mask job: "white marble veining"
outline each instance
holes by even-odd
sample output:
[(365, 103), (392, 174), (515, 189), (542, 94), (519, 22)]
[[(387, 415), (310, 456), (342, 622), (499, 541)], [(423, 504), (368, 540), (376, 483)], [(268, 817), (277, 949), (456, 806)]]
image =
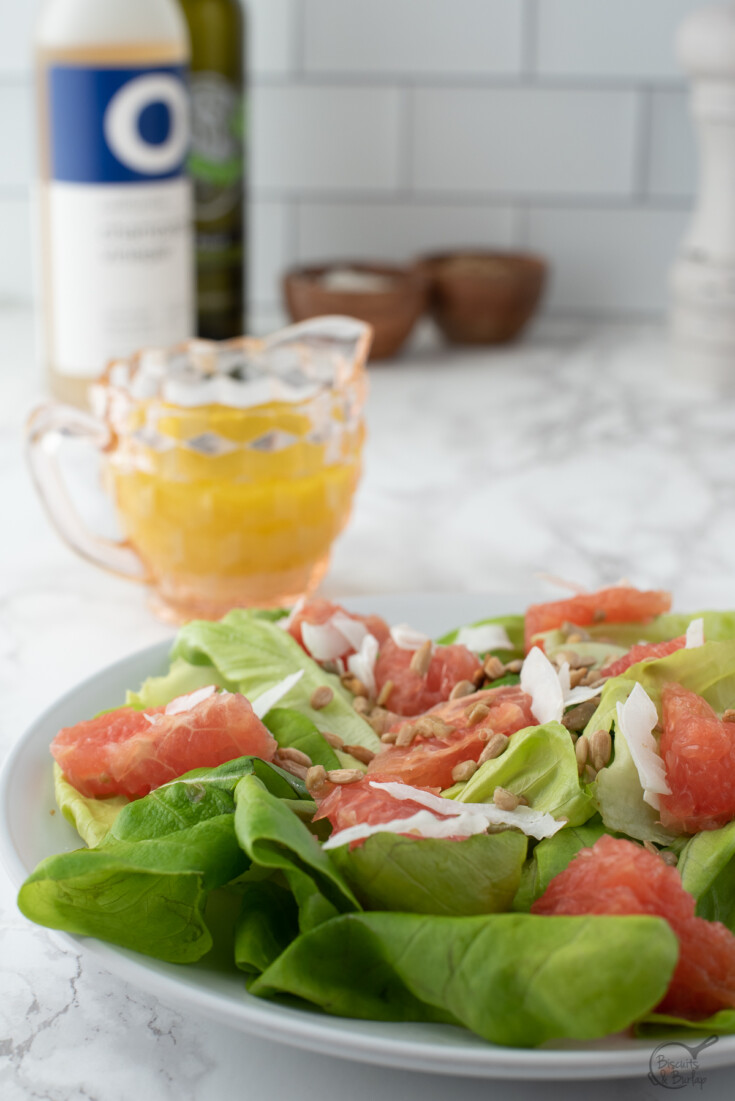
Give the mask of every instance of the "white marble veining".
[[(556, 323), (513, 350), (454, 353), (428, 348), (398, 362), (373, 368), (366, 470), (350, 527), (338, 544), (324, 592), (344, 595), (402, 590), (529, 591), (540, 586), (535, 571), (553, 572), (592, 585), (626, 576), (637, 583), (673, 587), (681, 607), (735, 604), (735, 398), (671, 379), (664, 334), (656, 327), (594, 329)], [(620, 1085), (529, 1085), (440, 1079), (355, 1065), (250, 1039), (136, 990), (65, 947), (18, 915), (8, 883), (0, 872), (0, 1098), (4, 1101), (124, 1101), (134, 1096), (153, 1101), (201, 1101), (233, 1095), (331, 1099), (384, 1097), (433, 1101), (450, 1089), (458, 1101), (487, 1098), (575, 1101), (594, 1095), (605, 1101), (624, 1090), (632, 1099), (660, 1097), (660, 1087), (641, 1081)], [(35, 498), (21, 455), (22, 418), (42, 392), (33, 363), (30, 315), (22, 313), (0, 313), (0, 755), (5, 753), (33, 716), (67, 688), (110, 661), (170, 634), (149, 615), (142, 590), (97, 571), (72, 555), (50, 530)], [(712, 1071), (703, 1088), (708, 1099), (730, 1098), (734, 1074)]]

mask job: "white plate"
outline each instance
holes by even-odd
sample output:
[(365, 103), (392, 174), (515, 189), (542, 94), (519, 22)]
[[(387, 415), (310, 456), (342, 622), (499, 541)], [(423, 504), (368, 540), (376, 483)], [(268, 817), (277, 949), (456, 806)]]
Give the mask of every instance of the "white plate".
[[(250, 997), (239, 974), (205, 963), (188, 966), (166, 964), (93, 939), (54, 933), (67, 946), (84, 950), (109, 970), (179, 1008), (188, 1006), (250, 1034), (327, 1054), (391, 1067), (487, 1078), (552, 1079), (610, 1078), (648, 1074), (653, 1043), (618, 1037), (599, 1042), (530, 1050), (492, 1046), (467, 1031), (449, 1026), (361, 1021), (325, 1016), (316, 1011), (293, 1009)], [(169, 643), (155, 645), (118, 662), (73, 689), (39, 718), (15, 746), (0, 777), (0, 855), (16, 888), (41, 859), (51, 854), (80, 847), (76, 833), (54, 809), (52, 774), (48, 745), (58, 730), (123, 700), (126, 688), (136, 687), (148, 676), (166, 671)], [(527, 603), (522, 597), (430, 594), (353, 599), (347, 602), (353, 610), (380, 613), (391, 622), (408, 622), (432, 636), (481, 616), (516, 611)], [(724, 1037), (706, 1052), (706, 1069), (735, 1063), (735, 1037)]]

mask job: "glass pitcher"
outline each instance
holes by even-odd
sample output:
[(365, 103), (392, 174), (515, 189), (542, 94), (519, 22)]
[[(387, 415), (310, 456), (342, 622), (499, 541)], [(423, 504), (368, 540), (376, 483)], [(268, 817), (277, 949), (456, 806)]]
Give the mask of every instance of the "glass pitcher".
[[(192, 341), (169, 350), (148, 350), (112, 364), (92, 394), (93, 415), (54, 402), (40, 407), (31, 416), (28, 427), (28, 453), (35, 484), (53, 524), (72, 549), (103, 568), (153, 586), (155, 610), (170, 621), (219, 617), (235, 606), (274, 606), (291, 603), (316, 587), (327, 569), (332, 544), (347, 522), (361, 469), (366, 388), (365, 364), (372, 335), (371, 327), (348, 318), (330, 317), (303, 322), (262, 340), (243, 338), (225, 342)], [(103, 460), (103, 483), (113, 496), (124, 539), (116, 543), (96, 535), (83, 525), (69, 497), (55, 457), (58, 444), (70, 436), (87, 440)]]

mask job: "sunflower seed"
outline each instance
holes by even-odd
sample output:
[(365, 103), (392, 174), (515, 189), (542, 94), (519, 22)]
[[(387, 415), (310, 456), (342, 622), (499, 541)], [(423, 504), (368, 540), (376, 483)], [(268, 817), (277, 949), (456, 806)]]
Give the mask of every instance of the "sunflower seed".
[(397, 732), (397, 736), (395, 740), (395, 744), (400, 747), (405, 747), (410, 745), (419, 732), (416, 723), (408, 722), (403, 724)]
[(598, 772), (607, 765), (610, 759), (612, 748), (612, 740), (609, 732), (602, 729), (598, 729), (591, 734), (588, 739), (589, 743), (589, 758), (592, 765)]
[(500, 809), (506, 811), (515, 811), (520, 804), (520, 800), (518, 796), (504, 788), (500, 787), (496, 787), (493, 794), (493, 803)]
[(359, 769), (338, 769), (327, 771), (326, 777), (329, 782), (339, 785), (346, 785), (358, 782), (364, 778), (364, 772)]
[(397, 732), (394, 730), (389, 730), (380, 735), (381, 741), (386, 744), (395, 744), (397, 737)]
[(575, 745), (575, 754), (577, 762), (578, 772), (581, 776), (587, 761), (589, 746), (588, 740), (584, 737), (578, 739)]
[(516, 659), (511, 661), (506, 664), (505, 669), (507, 673), (517, 674), (521, 672), (523, 664), (523, 659)]
[(466, 760), (456, 765), (453, 769), (451, 774), (453, 781), (457, 783), (464, 782), (470, 779), (477, 770), (478, 766), (473, 760)]
[(584, 766), (583, 777), (586, 783), (590, 783), (594, 782), (597, 777), (597, 772), (592, 765), (588, 764)]
[(409, 667), (411, 671), (417, 674), (422, 678), (426, 676), (431, 662), (433, 647), (431, 640), (427, 639), (413, 654)]
[(322, 732), (323, 737), (331, 747), (338, 750), (342, 750), (344, 746), (343, 740), (337, 735), (330, 732)]
[(308, 768), (312, 766), (312, 760), (307, 754), (295, 748), (289, 747), (281, 747), (278, 751), (279, 758), (283, 761), (290, 761)]
[(475, 685), (470, 680), (462, 680), (457, 683), (452, 690), (449, 697), (450, 700), (454, 700), (474, 693), (475, 689)]
[(311, 695), (310, 700), (310, 706), (315, 710), (321, 710), (330, 704), (334, 697), (333, 689), (327, 685), (323, 685), (316, 688)]
[(729, 708), (723, 712), (722, 717), (722, 721), (727, 722), (735, 722), (735, 709)]
[(582, 732), (597, 709), (597, 703), (594, 699), (578, 705), (565, 713), (562, 719), (563, 725), (571, 732)]
[(390, 712), (380, 708), (374, 708), (370, 714), (366, 714), (365, 718), (374, 731), (380, 736), (390, 729), (396, 721), (396, 717)]
[(305, 780), (309, 770), (306, 766), (297, 762), (287, 759), (280, 759), (280, 767), (285, 771), (293, 775), (302, 780)]
[(373, 759), (375, 754), (367, 748), (360, 745), (345, 745), (344, 751), (362, 763), (368, 765)]
[(311, 792), (318, 792), (324, 787), (327, 781), (327, 774), (325, 768), (320, 765), (316, 765), (307, 770), (305, 781), (307, 789)]
[(495, 680), (501, 677), (505, 674), (505, 666), (496, 656), (492, 655), (484, 661), (483, 668), (486, 676), (490, 681)]
[(394, 682), (391, 680), (387, 680), (382, 687), (377, 699), (377, 705), (383, 707), (387, 705), (391, 694), (394, 688)]
[(478, 760), (478, 764), (483, 764), (487, 761), (497, 758), (505, 751), (509, 743), (509, 738), (505, 735), (501, 733), (493, 733), (490, 737)]
[(470, 707), (466, 713), (467, 725), (472, 726), (476, 725), (485, 719), (490, 714), (490, 710), (484, 703), (476, 703)]
[(355, 696), (353, 700), (353, 707), (356, 712), (363, 715), (368, 715), (372, 710), (372, 705), (370, 701), (363, 696)]
[(663, 850), (659, 854), (664, 863), (670, 866), (676, 866), (678, 863), (678, 855), (671, 851)]

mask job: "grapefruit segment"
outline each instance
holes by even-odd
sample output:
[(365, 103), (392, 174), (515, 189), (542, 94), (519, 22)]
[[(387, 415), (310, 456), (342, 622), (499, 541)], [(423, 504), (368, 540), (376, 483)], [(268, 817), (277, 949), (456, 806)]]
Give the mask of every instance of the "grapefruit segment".
[(599, 677), (614, 677), (620, 675), (633, 665), (643, 661), (651, 661), (666, 657), (681, 649), (686, 647), (686, 635), (674, 639), (659, 643), (642, 644), (634, 645), (630, 650), (615, 661), (600, 670)]
[(659, 856), (632, 842), (604, 835), (592, 847), (581, 850), (564, 870), (552, 880), (544, 893), (532, 906), (531, 913), (543, 915), (570, 915), (591, 914), (620, 915), (647, 914), (665, 918), (679, 939), (681, 954), (665, 997), (656, 1009), (660, 1012), (691, 1019), (704, 1018), (724, 1008), (735, 1007), (735, 937), (723, 924), (695, 917), (695, 900), (684, 890), (677, 869), (666, 865)]
[(410, 669), (415, 651), (400, 648), (391, 637), (381, 644), (375, 667), (375, 680), (378, 694), (391, 681), (392, 687), (385, 706), (399, 715), (415, 716), (427, 711), (448, 698), (455, 685), (464, 680), (471, 680), (482, 667), (478, 657), (463, 645), (436, 646), (433, 651), (427, 672), (423, 675)]
[[(530, 697), (517, 686), (505, 686), (478, 692), (466, 697), (445, 702), (432, 709), (427, 715), (441, 720), (450, 729), (440, 736), (417, 735), (408, 746), (393, 745), (376, 755), (367, 767), (371, 779), (400, 780), (412, 786), (444, 790), (453, 784), (452, 772), (456, 765), (467, 760), (477, 761), (493, 733), (512, 734), (525, 727), (538, 725), (532, 713)], [(488, 712), (478, 721), (474, 721), (473, 708), (482, 703)], [(397, 734), (408, 724), (401, 722), (390, 728)]]
[(664, 761), (671, 794), (661, 796), (661, 819), (665, 826), (692, 833), (721, 827), (735, 818), (735, 724), (722, 721), (703, 698), (676, 683), (667, 683), (662, 690), (662, 732), (659, 749)]
[(97, 798), (120, 794), (137, 798), (194, 768), (216, 766), (241, 756), (255, 756), (271, 761), (277, 748), (277, 742), (254, 713), (248, 700), (240, 694), (215, 693), (188, 710), (168, 715), (161, 707), (142, 712), (124, 708), (61, 730), (51, 744), (51, 752), (69, 781), (84, 796)]
[(594, 593), (583, 593), (571, 598), (529, 606), (525, 616), (525, 648), (527, 653), (534, 644), (534, 637), (538, 634), (559, 628), (567, 621), (583, 628), (600, 623), (645, 622), (671, 609), (671, 593), (660, 591), (642, 591), (629, 586), (620, 585), (602, 589)]

